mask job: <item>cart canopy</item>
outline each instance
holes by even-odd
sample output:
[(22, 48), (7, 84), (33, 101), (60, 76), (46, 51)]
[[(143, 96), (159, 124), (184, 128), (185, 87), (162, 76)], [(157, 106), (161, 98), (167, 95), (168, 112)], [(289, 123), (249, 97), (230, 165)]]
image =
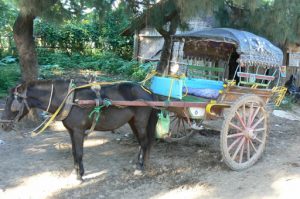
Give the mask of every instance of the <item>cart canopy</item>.
[(242, 66), (253, 66), (278, 67), (282, 66), (283, 54), (281, 50), (266, 39), (249, 32), (228, 28), (209, 28), (198, 31), (195, 31), (174, 35), (173, 38), (174, 41), (184, 41), (184, 45), (183, 49), (185, 58), (186, 57), (207, 58), (212, 59), (229, 59), (231, 54), (235, 51), (239, 56), (237, 62)]

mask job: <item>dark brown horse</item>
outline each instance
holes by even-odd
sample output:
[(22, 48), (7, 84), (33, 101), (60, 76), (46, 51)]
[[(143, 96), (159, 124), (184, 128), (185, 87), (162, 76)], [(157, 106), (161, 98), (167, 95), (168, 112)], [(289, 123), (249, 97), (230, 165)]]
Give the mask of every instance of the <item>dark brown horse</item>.
[[(36, 81), (22, 84), (12, 89), (10, 95), (7, 99), (5, 109), (1, 119), (16, 122), (23, 118), (27, 114), (31, 108), (38, 108), (49, 112), (54, 113), (60, 105), (67, 94), (70, 81), (57, 80), (53, 81)], [(154, 139), (155, 127), (157, 120), (157, 111), (150, 107), (121, 107), (109, 106), (102, 109), (100, 118), (95, 127), (95, 130), (104, 131), (111, 131), (118, 128), (128, 122), (140, 145), (140, 149), (137, 164), (138, 169), (143, 170), (144, 164), (148, 157), (151, 145)], [(83, 144), (86, 130), (90, 129), (93, 123), (93, 118), (90, 118), (89, 115), (94, 107), (84, 108), (79, 106), (73, 105), (67, 117), (62, 121), (69, 133), (72, 141), (72, 150), (75, 170), (77, 175), (77, 179), (82, 180), (84, 170), (82, 161), (83, 153)], [(132, 83), (120, 83), (118, 84), (102, 86), (99, 94), (101, 99), (120, 100), (128, 101), (137, 100), (141, 100), (152, 101), (154, 96), (142, 89), (140, 85)], [(88, 99), (93, 100), (100, 97), (89, 87), (75, 90), (74, 99)], [(7, 131), (12, 129), (12, 124), (6, 123), (2, 125), (3, 129)]]

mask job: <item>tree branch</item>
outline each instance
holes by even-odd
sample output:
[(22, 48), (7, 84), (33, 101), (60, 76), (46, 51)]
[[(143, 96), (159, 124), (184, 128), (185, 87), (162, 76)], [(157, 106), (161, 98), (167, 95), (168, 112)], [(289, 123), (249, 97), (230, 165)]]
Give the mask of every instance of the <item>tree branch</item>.
[(170, 33), (167, 31), (161, 26), (162, 27), (155, 27), (158, 32), (163, 36), (161, 37), (167, 38), (165, 37), (170, 37)]

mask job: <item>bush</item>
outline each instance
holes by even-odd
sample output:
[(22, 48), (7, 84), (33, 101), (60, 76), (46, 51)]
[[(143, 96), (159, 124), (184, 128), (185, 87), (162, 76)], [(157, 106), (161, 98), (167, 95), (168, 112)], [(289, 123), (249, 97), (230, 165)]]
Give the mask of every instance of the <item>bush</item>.
[(64, 69), (61, 67), (57, 65), (41, 65), (40, 68), (40, 77), (43, 79), (49, 79), (56, 78), (58, 76), (62, 76), (64, 73)]
[(57, 65), (58, 67), (65, 68), (70, 68), (87, 69), (91, 69), (95, 68), (95, 65), (97, 65), (98, 57), (96, 56), (86, 55), (82, 55), (78, 53), (74, 53), (70, 55), (66, 53), (62, 52), (52, 52), (48, 50), (44, 49), (39, 49), (37, 50), (38, 54), (38, 61), (40, 65)]
[(64, 72), (64, 70), (68, 70), (72, 68), (77, 69), (88, 69), (101, 71), (106, 73), (110, 75), (119, 75), (127, 79), (137, 81), (143, 80), (149, 71), (153, 69), (152, 64), (148, 63), (141, 65), (136, 61), (129, 61), (125, 60), (113, 53), (109, 52), (102, 53), (98, 52), (92, 55), (82, 55), (78, 53), (74, 53), (70, 55), (60, 52), (50, 52), (46, 50), (42, 49), (38, 49), (38, 60), (41, 67), (41, 73), (44, 78), (52, 78), (56, 75), (62, 75)]
[(15, 86), (20, 79), (21, 75), (20, 74), (20, 70), (18, 65), (16, 64), (7, 64), (5, 65), (0, 65), (1, 72), (0, 75), (0, 97), (4, 97), (5, 96), (8, 94), (7, 90)]

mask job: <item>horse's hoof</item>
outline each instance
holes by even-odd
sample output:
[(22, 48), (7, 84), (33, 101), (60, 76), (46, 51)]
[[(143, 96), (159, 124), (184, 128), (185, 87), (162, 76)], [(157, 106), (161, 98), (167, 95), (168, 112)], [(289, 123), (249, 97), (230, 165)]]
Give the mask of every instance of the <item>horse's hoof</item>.
[(142, 170), (136, 169), (134, 172), (135, 177), (136, 176), (140, 176), (143, 175), (143, 171)]
[(83, 176), (77, 176), (76, 180), (82, 183), (84, 182), (83, 178), (81, 177)]
[(66, 184), (73, 185), (79, 185), (83, 183), (84, 181), (81, 176), (79, 176), (77, 175), (75, 170), (73, 170), (71, 174), (69, 176), (67, 180), (68, 183)]

